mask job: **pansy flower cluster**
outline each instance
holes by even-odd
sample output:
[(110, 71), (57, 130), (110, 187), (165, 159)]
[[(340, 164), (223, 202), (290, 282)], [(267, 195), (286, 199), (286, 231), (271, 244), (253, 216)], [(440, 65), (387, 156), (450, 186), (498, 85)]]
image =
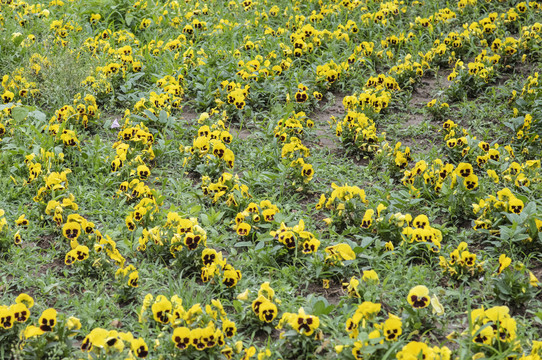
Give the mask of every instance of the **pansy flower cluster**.
[(250, 85), (245, 85), (243, 87), (241, 83), (231, 82), (224, 80), (221, 84), (220, 94), (224, 93), (223, 98), (217, 103), (226, 107), (226, 108), (230, 107), (239, 110), (243, 110), (247, 103), (249, 95)]
[[(159, 333), (154, 335), (160, 338), (166, 335), (165, 339), (170, 339), (177, 351), (189, 352), (194, 351), (200, 352), (205, 351), (209, 353), (223, 353), (229, 358), (227, 354), (233, 353), (231, 338), (236, 335), (237, 329), (236, 324), (228, 318), (227, 314), (220, 300), (212, 300), (210, 304), (203, 306), (199, 303), (194, 304), (189, 308), (185, 309), (183, 305), (183, 299), (175, 294), (169, 299), (163, 295), (158, 295), (155, 299), (151, 294), (147, 294), (139, 313), (140, 323), (148, 329), (154, 329), (155, 325), (159, 325)], [(155, 349), (165, 345), (158, 341)]]
[(143, 338), (135, 338), (131, 332), (124, 332), (116, 330), (109, 330), (97, 327), (93, 329), (86, 335), (81, 344), (81, 351), (86, 353), (90, 356), (115, 356), (121, 354), (127, 353), (130, 358), (145, 358), (148, 354), (148, 347)]
[[(52, 171), (45, 174), (41, 177), (42, 182), (36, 193), (36, 196), (34, 196), (33, 200), (40, 203), (44, 202), (48, 199), (50, 200), (54, 191), (57, 194), (66, 190), (68, 190), (68, 174), (72, 174), (70, 169), (64, 169), (61, 171)], [(30, 175), (29, 179), (32, 178), (32, 174), (40, 171), (35, 167), (33, 167)], [(32, 164), (32, 160), (28, 160), (28, 164)], [(57, 156), (61, 159), (62, 157), (59, 153)]]
[(336, 266), (340, 265), (340, 266), (344, 265), (343, 261), (350, 261), (356, 259), (356, 254), (350, 245), (345, 243), (340, 243), (338, 244), (329, 246), (324, 249), (326, 254), (325, 258), (325, 262), (331, 266)]
[[(154, 197), (152, 198), (144, 197), (139, 200), (133, 207), (133, 209), (125, 219), (125, 224), (129, 231), (133, 231), (140, 227), (144, 228), (150, 225), (154, 218), (154, 214), (158, 213), (159, 207)], [(134, 189), (134, 191), (139, 191), (137, 189), (138, 185), (143, 183), (136, 179), (134, 179), (129, 186), (129, 187)]]
[(325, 209), (330, 211), (332, 217), (327, 220), (329, 224), (334, 223), (348, 225), (356, 225), (361, 224), (361, 219), (353, 218), (357, 212), (362, 211), (367, 208), (368, 201), (366, 197), (365, 191), (357, 186), (350, 186), (346, 184), (342, 186), (332, 183), (330, 187), (334, 190), (327, 197), (325, 193), (321, 194), (318, 202), (314, 208), (318, 210)]
[(473, 343), (479, 346), (482, 352), (485, 346), (492, 346), (499, 345), (503, 347), (512, 348), (517, 346), (515, 340), (517, 336), (517, 322), (510, 314), (509, 308), (505, 306), (497, 306), (486, 309), (483, 307), (471, 311), (469, 315), (471, 321), (473, 325), (470, 334)]
[[(539, 72), (533, 72), (535, 73), (527, 77), (519, 94), (515, 89), (510, 100), (513, 106), (513, 113), (514, 117), (506, 124), (516, 134), (516, 138), (512, 140), (513, 144), (524, 153), (529, 153), (536, 150), (537, 146), (542, 140), (540, 136), (540, 132), (542, 128), (542, 123), (538, 116), (531, 114), (536, 111), (536, 102), (542, 89), (542, 85), (539, 81)], [(542, 24), (538, 24), (538, 32), (541, 31)]]
[(534, 211), (535, 204), (531, 202), (526, 203), (522, 200), (522, 196), (517, 197), (507, 186), (496, 192), (496, 196), (492, 194), (484, 198), (481, 198), (478, 203), (472, 204), (473, 213), (477, 216), (473, 228), (477, 231), (485, 232), (497, 236), (515, 224), (522, 230), (522, 238), (517, 238), (524, 243), (528, 244), (532, 243), (534, 238), (535, 243), (540, 240), (538, 234), (542, 228), (542, 222)]
[(392, 97), (393, 92), (400, 91), (398, 84), (394, 77), (381, 74), (374, 77), (370, 77), (365, 84), (364, 91), (359, 95), (346, 96), (343, 100), (343, 105), (347, 113), (342, 121), (336, 121), (335, 128), (336, 135), (341, 138), (344, 144), (362, 152), (368, 154), (374, 154), (379, 148), (380, 142), (384, 140), (383, 136), (377, 134), (374, 117), (389, 105)]
[(402, 182), (409, 190), (411, 194), (439, 194), (445, 182), (454, 176), (455, 166), (451, 163), (445, 163), (440, 159), (436, 159), (429, 165), (425, 160), (421, 160), (416, 163), (413, 168), (404, 170), (403, 175)]
[(428, 249), (436, 253), (440, 252), (442, 239), (443, 239), (442, 232), (438, 229), (431, 226), (429, 220), (427, 216), (422, 214), (423, 215), (419, 215), (412, 220), (412, 226), (408, 226), (403, 229), (402, 234), (404, 235), (404, 239), (410, 243), (416, 242), (417, 243), (425, 243)]
[[(25, 293), (21, 293), (16, 298), (14, 303), (9, 306), (0, 305), (0, 334), (5, 335), (6, 331), (13, 332), (20, 338), (20, 350), (39, 341), (40, 337), (65, 341), (77, 335), (81, 325), (80, 320), (74, 316), (65, 319), (63, 314), (59, 314), (55, 308), (48, 308), (42, 311), (38, 319), (34, 319), (32, 325), (32, 312), (29, 310), (34, 307), (35, 303), (33, 298), (29, 295)], [(21, 325), (25, 323), (28, 324), (23, 328)]]
[(440, 261), (439, 264), (443, 272), (449, 274), (452, 278), (461, 279), (473, 277), (482, 274), (484, 271), (485, 262), (478, 259), (477, 254), (469, 251), (467, 243), (461, 242), (451, 253), (450, 251), (448, 258), (443, 256), (439, 256)]
[(403, 172), (407, 167), (412, 160), (411, 150), (409, 146), (404, 146), (403, 151), (402, 148), (403, 144), (399, 141), (394, 144), (393, 149), (388, 142), (385, 142), (382, 147), (384, 152), (394, 168), (399, 172)]
[[(305, 127), (310, 128), (314, 126), (313, 121), (307, 118), (305, 112), (293, 112), (288, 118), (282, 118), (274, 129), (274, 136), (282, 143), (281, 156), (284, 166), (288, 167), (288, 176), (292, 182), (292, 186), (300, 185), (302, 188), (311, 181), (315, 173), (313, 166), (307, 160), (310, 154), (309, 148), (303, 144), (302, 139), (304, 136)], [(306, 90), (304, 85), (300, 84), (299, 88)], [(304, 94), (304, 102), (308, 95)]]
[(1, 233), (7, 229), (8, 229), (8, 223), (5, 217), (5, 211), (2, 209), (0, 209), (0, 233)]
[(174, 257), (185, 247), (190, 251), (196, 250), (199, 246), (206, 247), (207, 233), (199, 224), (197, 218), (184, 218), (174, 211), (167, 214), (167, 220), (161, 227), (160, 225), (150, 228), (143, 228), (141, 234), (137, 240), (138, 244), (138, 250), (142, 252), (152, 250), (159, 251), (160, 248), (169, 253)]
[(302, 138), (305, 133), (306, 128), (311, 128), (314, 126), (314, 122), (309, 118), (307, 117), (306, 113), (301, 111), (302, 112), (292, 112), (288, 117), (280, 119), (277, 125), (273, 130), (274, 136), (282, 142), (288, 141), (291, 136)]
[[(184, 154), (183, 167), (193, 171), (195, 170), (206, 176), (217, 176), (225, 170), (234, 168), (235, 158), (234, 152), (230, 149), (233, 138), (230, 132), (225, 126), (226, 114), (220, 119), (216, 119), (217, 109), (208, 113), (202, 113), (198, 120), (198, 124), (202, 124), (197, 131), (197, 136), (193, 138), (192, 146), (186, 146), (180, 145), (180, 151)], [(203, 164), (206, 170), (201, 170)]]
[(136, 269), (134, 265), (131, 264), (127, 266), (126, 267), (117, 269), (116, 274), (115, 272), (115, 277), (123, 280), (125, 284), (127, 284), (129, 287), (136, 288), (139, 286), (139, 273), (137, 269)]
[[(10, 74), (4, 74), (2, 77), (0, 92), (0, 99), (2, 104), (15, 103), (21, 102), (22, 103), (26, 102), (29, 97), (37, 96), (39, 93), (36, 83), (27, 80), (24, 68), (21, 67), (17, 69)], [(36, 53), (30, 58), (30, 63), (36, 75), (42, 67), (48, 67), (50, 64), (46, 57)]]
[[(153, 150), (154, 136), (146, 126), (142, 123), (136, 125), (132, 125), (129, 110), (125, 114), (125, 123), (121, 131), (118, 132), (118, 141), (114, 143), (112, 147), (115, 151), (115, 156), (110, 164), (111, 172), (117, 172), (127, 168), (130, 171), (129, 176), (137, 175), (138, 180), (145, 181), (150, 177), (151, 172), (144, 160), (151, 161), (156, 157)], [(145, 194), (145, 192), (134, 193), (133, 190), (131, 196), (136, 198)], [(127, 190), (121, 185), (120, 191), (126, 192)]]
[(31, 314), (30, 309), (34, 306), (34, 302), (33, 298), (26, 294), (22, 293), (15, 299), (15, 303), (8, 305), (0, 305), (0, 327), (5, 331), (13, 328), (15, 324), (25, 323), (29, 319)]
[[(79, 142), (74, 131), (69, 129), (70, 125), (75, 126), (80, 125), (85, 129), (89, 128), (89, 123), (95, 126), (100, 117), (101, 113), (94, 96), (90, 94), (86, 94), (84, 98), (79, 93), (74, 96), (73, 105), (65, 105), (55, 111), (55, 114), (51, 117), (47, 131), (52, 135), (59, 135), (60, 138), (66, 146), (73, 146)], [(62, 125), (62, 133), (60, 131)]]
[(229, 207), (236, 208), (245, 201), (251, 197), (248, 186), (241, 182), (238, 175), (234, 175), (228, 172), (224, 172), (220, 176), (217, 181), (214, 182), (209, 176), (205, 175), (201, 177), (201, 189), (205, 197), (211, 200), (213, 204), (217, 203), (220, 199)]
[[(79, 207), (73, 194), (68, 192), (68, 180), (67, 175), (71, 173), (71, 169), (66, 169), (61, 172), (50, 171), (60, 166), (64, 159), (63, 153), (57, 154), (51, 151), (45, 151), (42, 147), (39, 154), (31, 153), (25, 157), (25, 162), (30, 174), (26, 184), (31, 184), (42, 178), (44, 185), (38, 188), (34, 201), (42, 207), (43, 214), (59, 229), (63, 236), (69, 243), (69, 248), (64, 257), (64, 263), (69, 266), (77, 262), (85, 262), (92, 253), (97, 257), (103, 252), (116, 266), (123, 268), (126, 261), (117, 248), (116, 243), (107, 235), (103, 236), (99, 230), (95, 229), (94, 223), (78, 213)], [(28, 227), (29, 221), (23, 216), (17, 221), (23, 225), (23, 220)], [(16, 240), (23, 241), (20, 229), (15, 235)]]
[[(312, 164), (308, 163), (306, 159), (310, 154), (309, 148), (305, 146), (299, 138), (295, 136), (293, 136), (283, 143), (281, 153), (281, 157), (287, 161), (286, 163), (294, 172), (289, 176), (293, 178), (292, 187), (299, 183), (306, 184), (311, 181), (315, 173)], [(289, 161), (290, 159), (294, 160)]]
[(425, 343), (417, 341), (410, 341), (409, 343), (402, 347), (400, 351), (397, 354), (397, 359), (416, 359), (420, 357), (425, 359), (440, 360), (450, 360), (452, 357), (452, 351), (446, 346), (438, 347), (440, 346), (435, 346), (431, 347)]
[[(360, 324), (364, 330), (362, 321), (365, 320), (365, 322), (370, 321), (374, 321), (376, 317), (380, 312), (382, 307), (381, 304), (368, 301), (365, 301), (358, 305), (353, 315), (347, 319), (345, 326), (346, 331), (349, 333), (349, 337), (353, 339), (357, 338), (359, 334), (360, 330)], [(400, 335), (401, 326), (399, 325), (398, 327), (394, 327), (398, 330), (389, 332), (395, 334), (394, 338)], [(390, 341), (392, 338), (390, 335)]]
[(202, 261), (203, 265), (201, 269), (201, 278), (204, 283), (209, 281), (214, 282), (216, 277), (223, 285), (229, 288), (235, 287), (241, 279), (242, 275), (240, 270), (236, 270), (231, 264), (228, 264), (225, 258), (223, 258), (222, 252), (218, 252), (214, 249), (206, 248), (202, 251)]
[(237, 234), (242, 237), (246, 237), (252, 233), (256, 233), (260, 228), (260, 224), (271, 223), (275, 223), (275, 215), (280, 212), (280, 208), (268, 200), (263, 200), (258, 203), (252, 202), (248, 204), (244, 211), (238, 213), (233, 221), (234, 223), (233, 227)]
[[(363, 359), (369, 356), (381, 356), (401, 341), (406, 330), (403, 321), (399, 316), (389, 313), (387, 318), (382, 318), (378, 316), (381, 310), (381, 304), (366, 301), (359, 305), (354, 314), (346, 321), (346, 330), (352, 340), (336, 346), (335, 349), (337, 353), (342, 353), (347, 348), (351, 348), (351, 353), (355, 359)], [(428, 357), (434, 359), (450, 359), (451, 351), (445, 346), (441, 348), (436, 346), (432, 348), (424, 343), (416, 342), (418, 349), (422, 348), (431, 353), (443, 353), (448, 355), (445, 357)], [(415, 359), (416, 350), (410, 343), (403, 347), (403, 349), (397, 353), (397, 359), (410, 358)], [(412, 352), (412, 357), (404, 357), (406, 353)]]
[(305, 224), (303, 220), (300, 220), (298, 224), (292, 227), (286, 226), (284, 222), (281, 223), (279, 229), (271, 231), (270, 235), (284, 245), (289, 250), (300, 248), (303, 254), (308, 254), (316, 252), (321, 242), (310, 232), (305, 230)]
[[(343, 282), (342, 287), (345, 293), (350, 297), (357, 298), (361, 298), (362, 296), (359, 292), (365, 289), (360, 289), (360, 285), (361, 283), (359, 279), (353, 276), (348, 282)], [(369, 286), (378, 284), (380, 281), (377, 273), (373, 270), (364, 270), (361, 279), (365, 288), (368, 288)]]
[[(123, 268), (126, 262), (125, 258), (120, 252), (115, 241), (108, 235), (102, 235), (100, 231), (94, 229), (94, 223), (88, 221), (79, 214), (74, 213), (69, 215), (65, 223), (62, 227), (62, 234), (70, 243), (71, 250), (66, 253), (64, 261), (66, 265), (72, 265), (78, 261), (82, 262), (88, 259), (91, 253), (91, 247), (95, 256), (104, 252), (108, 259), (114, 262), (117, 267)], [(84, 241), (81, 245), (78, 240)], [(94, 239), (94, 243), (90, 242)], [(85, 241), (85, 236), (88, 238)]]
[(11, 115), (12, 111), (12, 108), (15, 108), (16, 106), (14, 103), (11, 107), (6, 107), (0, 111), (0, 141), (2, 141), (3, 137), (7, 135), (10, 125), (10, 123), (14, 123)]
[(300, 334), (307, 336), (307, 337), (313, 335), (320, 325), (320, 320), (318, 316), (307, 314), (306, 313), (303, 308), (299, 308), (298, 313), (283, 313), (283, 314), (277, 326), (277, 329), (282, 329), (286, 325), (287, 325)]
[[(40, 147), (39, 154), (31, 153), (25, 156), (24, 162), (27, 167), (28, 171), (28, 179), (22, 182), (25, 184), (30, 184), (40, 177), (43, 172), (50, 174), (52, 169), (60, 169), (60, 165), (64, 160), (64, 153), (59, 153), (57, 154), (53, 151), (47, 151)], [(48, 185), (46, 182), (46, 187), (53, 185), (51, 182)], [(58, 190), (62, 187), (58, 187), (53, 190)], [(70, 174), (69, 170), (66, 174)]]
[(540, 282), (536, 276), (522, 263), (518, 261), (512, 262), (512, 259), (505, 254), (500, 254), (498, 261), (499, 265), (495, 277), (495, 286), (493, 287), (495, 296), (505, 302), (525, 303), (531, 300), (539, 291)]
[(250, 296), (251, 292), (248, 288), (242, 293), (237, 296), (237, 299), (241, 301), (246, 302), (250, 300), (250, 298), (254, 299), (251, 303), (250, 308), (247, 312), (251, 310), (260, 324), (268, 324), (273, 322), (277, 317), (279, 312), (277, 305), (281, 305), (281, 300), (275, 296), (275, 290), (271, 287), (269, 282), (265, 282), (261, 284), (256, 297)]

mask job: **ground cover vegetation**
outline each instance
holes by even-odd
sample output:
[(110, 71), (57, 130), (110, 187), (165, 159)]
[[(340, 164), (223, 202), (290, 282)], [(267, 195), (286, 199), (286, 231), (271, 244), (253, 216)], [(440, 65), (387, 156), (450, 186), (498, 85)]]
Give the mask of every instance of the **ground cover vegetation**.
[(542, 86), (539, 76), (542, 53), (542, 4), (535, 1), (485, 0), (433, 1), (321, 0), (287, 1), (51, 0), (0, 0), (0, 357), (4, 359), (461, 359), (501, 359), (536, 360), (542, 358), (542, 184), (541, 180)]

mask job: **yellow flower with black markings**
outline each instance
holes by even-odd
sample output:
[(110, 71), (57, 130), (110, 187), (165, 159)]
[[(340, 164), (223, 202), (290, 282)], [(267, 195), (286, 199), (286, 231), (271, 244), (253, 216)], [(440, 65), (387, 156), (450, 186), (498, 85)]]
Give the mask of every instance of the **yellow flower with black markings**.
[(10, 307), (4, 306), (0, 306), (0, 326), (5, 329), (9, 329), (13, 327), (14, 321), (14, 313), (12, 308)]
[(14, 320), (20, 323), (26, 322), (28, 319), (30, 315), (30, 311), (29, 310), (24, 303), (16, 303), (10, 307), (13, 314)]
[(315, 330), (319, 328), (320, 322), (318, 316), (312, 315), (307, 315), (303, 308), (299, 308), (298, 314), (291, 314), (294, 316), (290, 316), (288, 322), (296, 331), (305, 335), (305, 336), (309, 336), (313, 334)]
[(39, 320), (40, 329), (45, 332), (49, 332), (53, 330), (53, 329), (56, 325), (57, 321), (57, 311), (53, 308), (49, 308), (44, 311), (43, 312), (40, 317)]
[(397, 341), (399, 336), (402, 334), (402, 322), (400, 318), (392, 314), (390, 314), (389, 318), (385, 321), (382, 327), (385, 339), (389, 341)]
[(230, 288), (236, 286), (238, 282), (241, 278), (241, 272), (232, 268), (225, 270), (223, 276), (223, 284)]
[(418, 309), (427, 307), (430, 304), (429, 291), (427, 287), (422, 285), (418, 285), (411, 289), (407, 297), (407, 300), (412, 307)]
[(71, 221), (73, 222), (68, 222), (63, 226), (62, 231), (64, 237), (70, 240), (77, 240), (81, 233), (81, 227), (79, 223), (77, 222)]
[(25, 228), (28, 227), (29, 223), (28, 219), (25, 218), (25, 214), (22, 214), (15, 222), (17, 226), (20, 226)]
[(237, 226), (236, 231), (239, 236), (248, 236), (251, 230), (251, 225), (247, 223), (243, 222), (242, 222)]
[(142, 164), (137, 167), (137, 174), (140, 180), (146, 180), (150, 175), (150, 170), (146, 165)]
[(20, 233), (20, 231), (17, 231), (14, 235), (14, 244), (16, 245), (20, 245), (22, 242), (22, 237)]
[(474, 188), (478, 187), (478, 179), (477, 175), (473, 174), (468, 175), (470, 176), (465, 177), (463, 183), (466, 189), (471, 190), (476, 189)]
[(164, 295), (159, 295), (154, 303), (151, 308), (155, 321), (156, 321), (162, 324), (167, 324), (170, 322), (170, 318), (172, 310), (172, 304)]
[(178, 327), (173, 330), (172, 340), (177, 348), (181, 350), (187, 349), (190, 346), (191, 342), (191, 331), (189, 328), (185, 327)]
[(143, 338), (139, 338), (131, 341), (131, 348), (135, 355), (139, 358), (143, 358), (147, 357), (148, 353), (148, 347)]
[(269, 323), (273, 321), (276, 317), (278, 312), (277, 306), (272, 302), (268, 300), (262, 303), (259, 308), (259, 317), (260, 321), (266, 322)]
[(522, 211), (524, 207), (524, 202), (514, 196), (509, 200), (509, 211), (516, 214), (521, 214)]
[(224, 334), (227, 338), (231, 338), (232, 337), (237, 333), (237, 329), (236, 324), (232, 321), (228, 319), (224, 319), (222, 325), (222, 330)]

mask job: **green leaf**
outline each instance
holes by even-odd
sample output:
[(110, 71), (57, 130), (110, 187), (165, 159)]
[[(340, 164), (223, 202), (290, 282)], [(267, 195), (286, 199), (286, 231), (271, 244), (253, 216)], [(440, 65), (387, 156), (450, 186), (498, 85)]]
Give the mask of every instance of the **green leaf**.
[(374, 242), (375, 238), (371, 237), (363, 237), (360, 245), (362, 248), (366, 248), (367, 247)]
[(130, 26), (134, 18), (134, 15), (130, 13), (129, 13), (127, 14), (126, 14), (125, 18), (125, 22), (127, 26)]
[(18, 36), (14, 39), (12, 40), (14, 45), (16, 46), (14, 47), (19, 47), (22, 42), (25, 38), (24, 36), (20, 35)]
[(239, 313), (243, 311), (243, 309), (242, 302), (238, 300), (233, 300), (232, 303), (233, 306), (236, 311), (239, 312)]
[(203, 225), (208, 226), (210, 225), (208, 216), (206, 215), (208, 214), (203, 213), (199, 215), (201, 216), (200, 217)]
[(168, 115), (166, 111), (162, 110), (161, 112), (160, 110), (158, 121), (163, 124), (166, 124), (168, 119)]
[(193, 206), (190, 210), (189, 213), (192, 215), (200, 213), (202, 208), (201, 205), (197, 205)]
[(149, 110), (144, 110), (144, 114), (152, 121), (158, 121), (158, 118)]
[(47, 119), (46, 114), (38, 110), (35, 110), (31, 112), (27, 115), (41, 122), (45, 122)]
[(324, 315), (328, 315), (335, 308), (333, 305), (329, 305), (329, 304), (322, 300), (318, 300), (312, 307), (312, 314), (318, 316)]
[(495, 284), (500, 292), (505, 295), (510, 295), (510, 290), (508, 286), (507, 286), (502, 282), (499, 281)]
[(241, 241), (243, 242), (238, 242), (233, 246), (238, 247), (248, 247), (253, 245), (253, 243), (249, 241)]
[(28, 115), (29, 114), (29, 110), (25, 107), (17, 107), (13, 109), (12, 110), (12, 116), (15, 121), (20, 122), (24, 121)]
[(318, 316), (322, 314), (323, 311), (326, 307), (325, 303), (321, 300), (319, 300), (313, 305), (312, 309), (313, 315), (314, 315)]

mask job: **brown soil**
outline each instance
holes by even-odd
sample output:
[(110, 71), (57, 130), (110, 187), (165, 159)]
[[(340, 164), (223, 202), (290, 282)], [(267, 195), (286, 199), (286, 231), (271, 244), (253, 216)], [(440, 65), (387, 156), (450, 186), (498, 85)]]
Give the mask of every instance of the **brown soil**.
[(329, 288), (325, 290), (321, 284), (315, 284), (311, 283), (304, 289), (299, 289), (299, 295), (304, 296), (310, 294), (314, 294), (318, 296), (322, 296), (332, 305), (336, 305), (340, 302), (341, 298), (344, 294), (341, 284), (333, 282), (334, 281), (330, 280)]
[[(435, 77), (431, 75), (422, 79), (420, 83), (412, 92), (412, 96), (409, 103), (408, 110), (405, 112), (406, 120), (403, 127), (407, 128), (412, 126), (416, 127), (423, 123), (429, 117), (421, 112), (426, 107), (428, 102), (438, 97), (438, 92), (447, 88), (452, 83), (446, 79), (450, 72), (449, 69), (441, 72)], [(431, 148), (433, 140), (436, 138), (436, 134), (425, 134), (409, 138), (406, 137), (400, 140), (406, 145), (410, 147), (415, 152), (426, 152)]]
[(421, 82), (412, 92), (412, 97), (410, 103), (411, 106), (417, 108), (422, 108), (426, 106), (426, 104), (434, 98), (433, 95), (434, 90), (437, 88), (437, 80), (433, 77), (428, 78), (424, 78)]
[(252, 134), (253, 133), (249, 130), (245, 128), (240, 130), (236, 129), (233, 130), (233, 133), (236, 134), (239, 139), (243, 140), (249, 138)]
[(529, 270), (535, 275), (535, 277), (540, 281), (538, 282), (542, 282), (542, 264), (539, 264), (539, 265)]
[(407, 128), (411, 126), (417, 126), (421, 124), (425, 119), (426, 118), (425, 115), (420, 114), (416, 114), (412, 113), (413, 114), (409, 114), (409, 117), (404, 124)]
[(333, 151), (339, 148), (339, 143), (335, 135), (335, 131), (329, 126), (329, 122), (332, 116), (339, 118), (343, 116), (345, 112), (342, 102), (345, 95), (339, 94), (334, 94), (335, 98), (333, 103), (324, 103), (321, 109), (317, 110), (308, 116), (315, 122), (315, 128), (314, 132), (318, 142), (318, 146), (327, 148)]
[(43, 264), (37, 269), (36, 274), (36, 276), (40, 276), (44, 274), (50, 269), (57, 269), (65, 265), (62, 259), (58, 258), (56, 258), (50, 263)]
[(40, 238), (36, 243), (36, 245), (42, 249), (49, 249), (53, 247), (54, 247), (56, 236), (54, 235), (44, 235), (40, 237)]
[(423, 78), (418, 86), (414, 89), (410, 103), (413, 107), (424, 107), (427, 103), (433, 99), (438, 97), (437, 92), (444, 90), (449, 87), (452, 82), (447, 79), (448, 76), (451, 72), (451, 70), (443, 70), (435, 76), (431, 75)]
[(192, 123), (196, 121), (199, 118), (200, 114), (190, 107), (186, 105), (184, 105), (183, 108), (182, 119), (186, 120), (187, 122)]

